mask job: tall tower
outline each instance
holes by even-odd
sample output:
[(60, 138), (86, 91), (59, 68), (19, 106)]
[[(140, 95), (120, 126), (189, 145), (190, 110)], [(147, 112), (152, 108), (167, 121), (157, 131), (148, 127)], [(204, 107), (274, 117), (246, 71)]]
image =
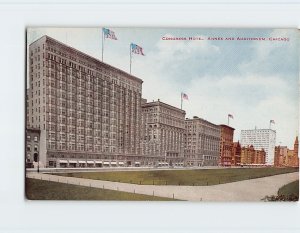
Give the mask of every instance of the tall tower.
[(298, 160), (298, 154), (299, 144), (298, 137), (297, 135), (294, 143), (294, 158), (295, 156)]

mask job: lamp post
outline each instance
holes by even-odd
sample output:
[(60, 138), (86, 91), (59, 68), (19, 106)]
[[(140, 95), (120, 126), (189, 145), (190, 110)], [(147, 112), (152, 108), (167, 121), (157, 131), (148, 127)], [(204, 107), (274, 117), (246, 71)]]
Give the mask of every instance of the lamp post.
[(39, 154), (37, 154), (37, 162), (38, 164), (37, 171), (39, 174)]

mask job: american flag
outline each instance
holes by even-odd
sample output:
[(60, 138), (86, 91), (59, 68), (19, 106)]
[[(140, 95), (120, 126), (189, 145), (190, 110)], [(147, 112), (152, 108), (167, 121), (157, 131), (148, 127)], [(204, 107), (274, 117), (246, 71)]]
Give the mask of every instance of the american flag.
[(144, 51), (143, 53), (143, 48), (135, 44), (131, 43), (131, 52), (136, 54), (140, 54), (144, 56), (145, 56)]
[(117, 39), (114, 32), (112, 30), (105, 28), (103, 28), (103, 33), (105, 38), (109, 38), (114, 40), (118, 40)]
[(270, 120), (270, 125), (271, 123), (275, 124), (275, 121), (274, 120)]
[(184, 93), (182, 93), (182, 99), (189, 100), (188, 95)]
[(228, 114), (228, 117), (233, 119), (234, 118), (232, 114)]

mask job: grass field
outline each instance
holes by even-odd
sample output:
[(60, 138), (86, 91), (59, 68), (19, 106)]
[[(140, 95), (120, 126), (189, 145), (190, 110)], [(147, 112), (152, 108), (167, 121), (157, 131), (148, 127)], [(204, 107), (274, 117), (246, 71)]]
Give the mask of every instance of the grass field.
[(54, 182), (26, 178), (26, 195), (28, 199), (33, 200), (115, 200), (138, 201), (173, 201), (174, 199), (138, 194), (116, 191), (80, 186), (75, 185), (58, 183)]
[(278, 195), (282, 195), (287, 196), (294, 195), (299, 197), (299, 180), (292, 182), (286, 185), (285, 185), (278, 190)]
[(179, 185), (198, 186), (213, 185), (234, 182), (243, 180), (252, 179), (269, 176), (299, 171), (300, 170), (297, 168), (228, 168), (226, 169), (208, 169), (186, 170), (169, 170), (137, 171), (123, 171), (101, 172), (93, 172), (71, 173), (57, 174), (57, 175), (90, 179), (101, 180), (147, 185)]

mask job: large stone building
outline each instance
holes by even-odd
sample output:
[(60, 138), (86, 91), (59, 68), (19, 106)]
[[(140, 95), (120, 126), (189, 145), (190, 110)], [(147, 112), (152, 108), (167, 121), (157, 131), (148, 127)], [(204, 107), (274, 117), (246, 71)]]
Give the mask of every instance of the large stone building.
[(29, 45), (28, 56), (28, 77), (29, 81), (28, 96), (28, 127), (40, 128), (40, 165), (47, 167), (82, 167), (107, 166), (134, 166), (140, 163), (141, 159), (140, 141), (142, 80), (121, 70), (104, 63), (92, 57), (47, 36), (44, 36)]
[(294, 144), (294, 149), (292, 150), (289, 149), (285, 146), (276, 146), (275, 149), (275, 153), (274, 166), (279, 167), (299, 167), (299, 159), (298, 154), (299, 146), (298, 137), (296, 137)]
[(220, 126), (214, 124), (198, 117), (194, 117), (193, 119), (185, 119), (184, 150), (186, 166), (214, 166), (218, 165), (219, 160), (220, 156), (220, 147), (221, 133)]
[(256, 129), (256, 128), (252, 130), (241, 130), (241, 146), (244, 147), (251, 146), (252, 144), (255, 150), (259, 150), (263, 149), (266, 153), (266, 163), (270, 165), (274, 165), (274, 157), (276, 138), (276, 131), (271, 129)]
[(227, 125), (220, 125), (221, 130), (221, 134), (220, 153), (220, 163), (218, 163), (222, 166), (229, 166), (233, 165), (232, 162), (232, 158), (234, 157), (233, 150), (233, 139), (234, 131), (235, 129)]
[(184, 159), (183, 136), (185, 129), (184, 125), (185, 111), (182, 110), (162, 102), (159, 99), (158, 101), (148, 102), (149, 103), (144, 102), (142, 105), (142, 133), (143, 137), (141, 142), (142, 148), (142, 153), (145, 157), (144, 165), (161, 166), (184, 166)]
[(264, 150), (264, 149), (259, 150), (255, 150), (253, 146), (251, 144), (250, 146), (244, 147), (242, 147), (241, 152), (241, 165), (264, 165), (266, 162), (266, 153)]

